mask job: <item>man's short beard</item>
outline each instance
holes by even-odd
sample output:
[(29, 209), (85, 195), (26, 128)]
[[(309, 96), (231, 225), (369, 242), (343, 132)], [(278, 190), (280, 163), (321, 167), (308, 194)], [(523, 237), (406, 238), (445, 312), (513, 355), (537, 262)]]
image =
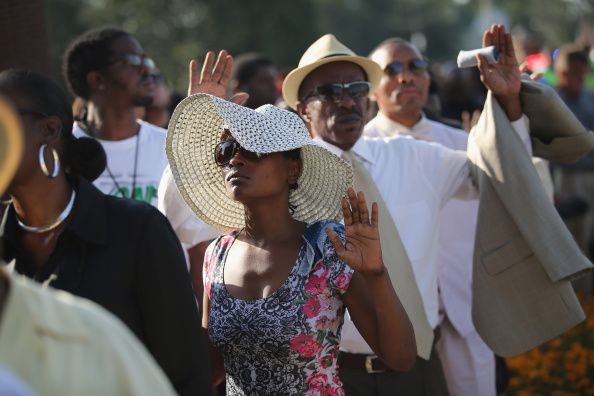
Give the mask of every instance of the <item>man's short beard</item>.
[(140, 106), (145, 107), (149, 106), (153, 103), (154, 99), (153, 96), (135, 96), (132, 100), (134, 105), (136, 106)]

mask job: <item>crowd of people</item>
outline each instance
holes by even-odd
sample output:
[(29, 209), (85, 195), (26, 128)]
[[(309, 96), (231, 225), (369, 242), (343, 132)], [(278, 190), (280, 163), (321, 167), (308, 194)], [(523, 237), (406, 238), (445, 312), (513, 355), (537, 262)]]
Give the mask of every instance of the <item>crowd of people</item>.
[(0, 194), (6, 187), (0, 237), (0, 387), (15, 394), (270, 395), (495, 395), (505, 387), (504, 357), (521, 353), (563, 332), (585, 319), (570, 282), (593, 267), (584, 253), (592, 236), (592, 218), (580, 218), (577, 244), (553, 205), (553, 184), (547, 160), (555, 161), (570, 200), (582, 193), (591, 198), (583, 171), (594, 148), (594, 102), (574, 75), (584, 70), (582, 52), (568, 47), (558, 55), (559, 90), (522, 76), (510, 34), (499, 24), (484, 32), (483, 47), (494, 45), (501, 55), (497, 64), (479, 56), (475, 79), (459, 76), (468, 96), (450, 87), (447, 101), (434, 100), (437, 89), (430, 65), (416, 46), (400, 38), (385, 39), (366, 56), (359, 56), (330, 33), (318, 38), (303, 54), (297, 67), (281, 74), (267, 57), (252, 53), (234, 58), (224, 50), (206, 53), (202, 66), (194, 59), (189, 64), (187, 97), (173, 94), (155, 64), (132, 34), (116, 28), (94, 29), (74, 39), (64, 55), (63, 74), (74, 101), (54, 81), (30, 70), (0, 71), (0, 144)]

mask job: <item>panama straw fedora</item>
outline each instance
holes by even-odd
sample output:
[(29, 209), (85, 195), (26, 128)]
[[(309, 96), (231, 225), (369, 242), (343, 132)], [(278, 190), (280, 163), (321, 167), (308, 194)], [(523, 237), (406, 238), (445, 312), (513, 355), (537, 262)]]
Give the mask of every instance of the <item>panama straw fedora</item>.
[(333, 62), (345, 61), (354, 63), (358, 65), (364, 70), (371, 85), (370, 93), (374, 90), (382, 76), (382, 71), (379, 65), (375, 62), (365, 57), (358, 56), (351, 50), (339, 41), (331, 34), (326, 34), (314, 42), (304, 53), (299, 62), (298, 67), (290, 72), (284, 80), (282, 91), (284, 100), (291, 108), (296, 109), (297, 102), (299, 101), (298, 95), (300, 86), (307, 75), (315, 69), (325, 64)]
[(17, 169), (23, 151), (22, 130), (20, 122), (12, 107), (7, 100), (0, 97), (0, 194), (4, 193), (5, 189), (8, 185)]
[(342, 214), (340, 200), (352, 183), (352, 169), (348, 163), (313, 142), (302, 120), (295, 114), (271, 105), (265, 105), (253, 110), (207, 94), (197, 94), (186, 98), (175, 109), (167, 130), (166, 152), (174, 179), (182, 197), (199, 218), (209, 225), (226, 232), (244, 227), (244, 208), (241, 203), (233, 200), (227, 195), (223, 169), (215, 163), (214, 154), (216, 145), (220, 142), (224, 131), (228, 130), (233, 137), (244, 149), (261, 154), (287, 151), (300, 148), (302, 167), (297, 183), (298, 187), (290, 192), (289, 201), (295, 208), (293, 218), (310, 224), (323, 219), (341, 220)]

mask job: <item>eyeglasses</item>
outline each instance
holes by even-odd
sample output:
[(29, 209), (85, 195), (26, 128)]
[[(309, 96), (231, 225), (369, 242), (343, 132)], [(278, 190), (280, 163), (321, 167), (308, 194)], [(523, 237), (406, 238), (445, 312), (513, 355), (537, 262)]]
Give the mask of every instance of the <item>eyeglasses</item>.
[(352, 98), (356, 100), (368, 96), (371, 86), (370, 82), (364, 81), (355, 81), (348, 83), (331, 83), (319, 86), (314, 89), (314, 91), (304, 97), (302, 101), (314, 96), (320, 96), (326, 100), (332, 100), (338, 103), (342, 98), (343, 94), (347, 94)]
[(156, 65), (153, 59), (146, 56), (147, 55), (128, 54), (124, 54), (119, 57), (111, 62), (110, 64), (118, 62), (123, 61), (129, 65), (137, 67), (144, 66), (151, 70), (155, 69)]
[(257, 160), (265, 156), (265, 154), (257, 153), (247, 150), (241, 147), (237, 141), (233, 140), (226, 140), (219, 143), (215, 148), (214, 156), (216, 164), (222, 167), (227, 166), (231, 160), (236, 154), (238, 151), (242, 157), (248, 160), (253, 161)]
[(408, 63), (394, 62), (388, 65), (384, 69), (384, 73), (389, 76), (395, 76), (401, 73), (405, 70), (405, 67), (408, 67), (408, 70), (412, 73), (419, 74), (427, 70), (429, 63), (422, 59), (412, 59)]
[(29, 108), (18, 108), (17, 111), (20, 115), (33, 115), (37, 116), (41, 118), (49, 117), (50, 116), (46, 113)]

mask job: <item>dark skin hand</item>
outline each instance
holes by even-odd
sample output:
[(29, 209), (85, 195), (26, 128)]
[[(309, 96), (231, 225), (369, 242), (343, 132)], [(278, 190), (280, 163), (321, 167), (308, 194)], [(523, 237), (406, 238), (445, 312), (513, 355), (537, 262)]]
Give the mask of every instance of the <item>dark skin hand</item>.
[(479, 68), (481, 75), (481, 80), (486, 87), (491, 91), (502, 108), (510, 121), (515, 121), (522, 117), (522, 110), (519, 95), (521, 84), (519, 65), (517, 61), (511, 35), (505, 31), (504, 25), (492, 25), (490, 29), (484, 32), (483, 39), (483, 47), (487, 47), (493, 45), (497, 47), (500, 53), (500, 61), (496, 64), (490, 65), (483, 56), (477, 55), (479, 62)]
[(351, 187), (348, 191), (348, 199), (343, 197), (341, 202), (344, 218), (346, 245), (342, 244), (335, 231), (327, 230), (328, 236), (334, 247), (339, 258), (355, 270), (349, 287), (344, 298), (348, 310), (358, 330), (371, 348), (393, 370), (406, 371), (412, 368), (417, 355), (414, 333), (411, 323), (395, 291), (383, 262), (378, 224), (379, 218), (377, 202), (372, 203), (370, 216), (363, 192), (356, 193)]

